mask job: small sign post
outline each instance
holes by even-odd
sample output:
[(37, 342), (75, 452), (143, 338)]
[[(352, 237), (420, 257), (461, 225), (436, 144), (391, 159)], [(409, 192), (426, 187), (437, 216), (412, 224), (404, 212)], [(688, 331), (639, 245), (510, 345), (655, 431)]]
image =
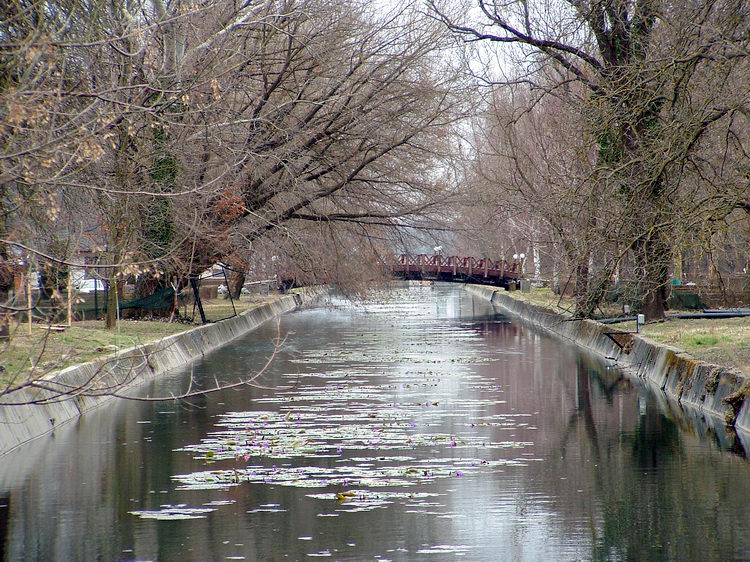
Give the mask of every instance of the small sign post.
[(640, 331), (640, 327), (645, 324), (645, 315), (643, 314), (638, 314), (637, 317), (637, 321), (636, 332), (639, 333)]

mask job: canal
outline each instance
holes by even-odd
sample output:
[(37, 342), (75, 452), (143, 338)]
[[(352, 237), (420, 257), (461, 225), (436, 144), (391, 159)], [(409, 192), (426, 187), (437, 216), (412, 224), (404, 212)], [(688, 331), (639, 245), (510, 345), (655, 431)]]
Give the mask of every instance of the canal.
[(455, 285), (399, 287), (366, 303), (353, 304), (341, 299), (286, 315), (182, 370), (138, 390), (142, 395), (157, 396), (180, 392), (191, 375), (198, 387), (250, 377), (274, 350), (277, 333), (284, 338), (269, 369), (256, 379), (256, 388), (226, 391), (183, 402), (114, 402), (0, 459), (0, 549), (4, 560), (82, 561), (105, 560), (479, 560), (750, 560), (750, 469), (741, 440), (684, 413), (658, 393), (627, 378), (605, 362), (508, 320)]

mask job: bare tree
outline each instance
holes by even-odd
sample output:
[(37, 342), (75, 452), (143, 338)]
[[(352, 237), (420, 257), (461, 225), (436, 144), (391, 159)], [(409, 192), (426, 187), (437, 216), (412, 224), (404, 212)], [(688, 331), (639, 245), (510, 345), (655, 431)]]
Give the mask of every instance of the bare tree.
[[(584, 241), (590, 234), (614, 229), (618, 232), (619, 248), (593, 286), (589, 286), (593, 244), (584, 243), (575, 265), (579, 315), (589, 316), (603, 296), (606, 280), (622, 266), (627, 266), (632, 290), (648, 319), (663, 317), (675, 229), (680, 227), (688, 209), (674, 198), (683, 193), (684, 173), (692, 156), (721, 123), (746, 111), (747, 86), (736, 87), (740, 76), (746, 76), (747, 53), (746, 4), (733, 1), (700, 3), (676, 10), (666, 3), (650, 0), (632, 0), (546, 3), (478, 1), (481, 22), (452, 17), (438, 3), (431, 4), (436, 16), (466, 41), (502, 44), (520, 55), (513, 78), (496, 81), (507, 86), (517, 85), (545, 94), (565, 97), (578, 104), (581, 125), (595, 154), (594, 168), (588, 180), (590, 208), (578, 233)], [(719, 81), (719, 90), (707, 91), (709, 81)], [(605, 208), (612, 216), (598, 215)]]
[[(264, 0), (260, 2), (135, 0), (100, 4), (75, 1), (13, 0), (0, 7), (0, 304), (0, 337), (9, 315), (29, 311), (13, 302), (18, 269), (33, 261), (46, 271), (57, 292), (65, 292), (70, 267), (92, 266), (110, 283), (107, 326), (115, 327), (125, 278), (136, 278), (137, 297), (174, 285), (179, 292), (189, 278), (217, 261), (237, 264), (236, 292), (242, 287), (242, 273), (270, 255), (302, 282), (337, 282), (358, 288), (382, 273), (381, 259), (395, 237), (443, 224), (446, 209), (459, 193), (452, 169), (454, 125), (466, 114), (466, 99), (460, 73), (447, 53), (454, 39), (442, 25), (420, 12), (418, 4), (406, 3), (383, 12), (360, 0), (332, 3), (325, 0)], [(84, 248), (94, 261), (82, 264)]]

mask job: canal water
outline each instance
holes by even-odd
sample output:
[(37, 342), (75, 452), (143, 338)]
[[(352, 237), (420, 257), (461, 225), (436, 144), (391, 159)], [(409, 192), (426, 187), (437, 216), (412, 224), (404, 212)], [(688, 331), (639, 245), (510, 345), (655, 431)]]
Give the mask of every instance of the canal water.
[(750, 469), (741, 440), (682, 412), (658, 393), (623, 376), (610, 365), (509, 320), (456, 286), (400, 287), (365, 304), (334, 299), (327, 305), (291, 313), (185, 369), (138, 390), (142, 395), (163, 396), (182, 391), (191, 376), (198, 387), (251, 377), (276, 349), (274, 360), (251, 389), (229, 390), (181, 403), (115, 402), (0, 460), (0, 549), (4, 560), (77, 561), (110, 560), (449, 560), (750, 560)]

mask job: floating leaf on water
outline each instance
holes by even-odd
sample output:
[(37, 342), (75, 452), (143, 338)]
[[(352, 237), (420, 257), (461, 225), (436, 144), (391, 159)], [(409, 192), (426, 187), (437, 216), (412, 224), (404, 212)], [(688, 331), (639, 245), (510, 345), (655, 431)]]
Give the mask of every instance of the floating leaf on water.
[(345, 491), (341, 492), (336, 492), (335, 497), (336, 501), (338, 501), (342, 502), (347, 500), (356, 496), (355, 492), (349, 491)]

